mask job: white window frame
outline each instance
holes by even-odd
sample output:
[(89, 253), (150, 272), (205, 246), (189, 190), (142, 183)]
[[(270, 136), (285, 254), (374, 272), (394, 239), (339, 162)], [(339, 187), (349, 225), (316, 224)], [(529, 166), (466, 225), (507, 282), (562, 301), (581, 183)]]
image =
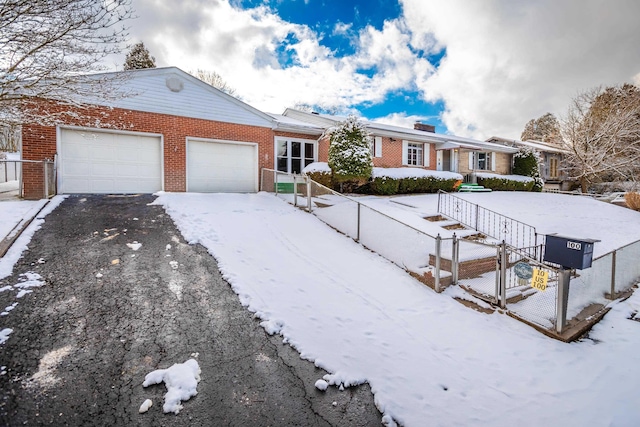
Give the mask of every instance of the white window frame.
[[(305, 144), (313, 144), (313, 161), (316, 162), (318, 161), (318, 141), (316, 140), (305, 139), (284, 137), (285, 136), (279, 136), (274, 138), (274, 170), (278, 171), (278, 161), (279, 157), (285, 157), (278, 155), (278, 148), (281, 142), (287, 142), (287, 169), (286, 173), (292, 173), (292, 161), (291, 152), (292, 154), (291, 144), (294, 142), (298, 142), (302, 144), (301, 149), (301, 159), (303, 160), (308, 159), (304, 156), (305, 150), (304, 151)], [(304, 169), (304, 165), (302, 165), (301, 170)]]
[[(473, 151), (469, 153), (469, 170), (474, 171), (496, 171), (496, 152)], [(485, 156), (484, 163), (485, 161), (485, 167), (481, 169), (479, 156), (481, 154)]]
[[(404, 166), (419, 167), (430, 167), (430, 152), (431, 144), (427, 143), (411, 141), (407, 140), (403, 140), (402, 155), (402, 163)], [(409, 151), (410, 145), (417, 145), (421, 146), (422, 152), (422, 165), (416, 164), (410, 164), (409, 159)]]

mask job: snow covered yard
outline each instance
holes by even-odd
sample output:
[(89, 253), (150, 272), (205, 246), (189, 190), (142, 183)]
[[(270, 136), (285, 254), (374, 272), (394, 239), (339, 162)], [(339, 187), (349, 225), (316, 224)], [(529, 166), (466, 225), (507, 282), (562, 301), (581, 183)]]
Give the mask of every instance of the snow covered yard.
[[(631, 319), (640, 309), (639, 294), (615, 305), (602, 322), (594, 327), (588, 339), (568, 345), (548, 338), (510, 317), (496, 313), (487, 315), (467, 309), (445, 294), (436, 294), (381, 257), (369, 251), (309, 215), (268, 194), (163, 194), (154, 202), (163, 205), (188, 241), (203, 244), (217, 259), (223, 273), (245, 306), (262, 318), (266, 331), (280, 334), (305, 357), (331, 373), (323, 379), (335, 386), (369, 382), (382, 413), (405, 426), (440, 425), (637, 425), (640, 421), (640, 396), (637, 392), (637, 380), (640, 376), (640, 322)], [(524, 200), (512, 207), (550, 227), (552, 218), (564, 209), (559, 203), (543, 220), (540, 205)], [(412, 201), (418, 210), (432, 211), (433, 197), (420, 196)], [(619, 210), (627, 241), (635, 230), (633, 221)], [(600, 221), (587, 237), (610, 236)], [(598, 221), (599, 213), (590, 207), (580, 215)], [(493, 203), (503, 203), (500, 193), (492, 193)], [(614, 244), (611, 238), (595, 250), (599, 251)], [(393, 203), (388, 200), (370, 199), (370, 203)], [(564, 231), (571, 235), (583, 228)]]

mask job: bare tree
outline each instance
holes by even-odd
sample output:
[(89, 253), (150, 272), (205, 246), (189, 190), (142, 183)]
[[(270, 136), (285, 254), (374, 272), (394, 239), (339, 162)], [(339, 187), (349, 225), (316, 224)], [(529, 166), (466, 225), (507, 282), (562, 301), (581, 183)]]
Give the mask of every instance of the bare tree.
[(0, 125), (0, 152), (4, 151), (11, 152), (16, 152), (20, 149), (21, 133), (21, 127), (18, 125)]
[(536, 119), (532, 119), (526, 124), (521, 136), (521, 141), (532, 140), (560, 144), (561, 142), (560, 125), (556, 117), (551, 113), (546, 113), (546, 114)]
[(152, 68), (156, 68), (155, 57), (151, 56), (148, 50), (142, 41), (133, 45), (131, 49), (127, 54), (125, 60), (124, 66), (124, 70), (145, 69)]
[(583, 92), (573, 99), (566, 116), (562, 122), (562, 133), (568, 153), (564, 160), (564, 167), (571, 178), (579, 181), (583, 192), (586, 192), (590, 184), (604, 180), (637, 180), (640, 172), (640, 90), (631, 84), (603, 89), (597, 88)]
[(99, 96), (108, 99), (117, 95), (111, 75), (87, 75), (105, 69), (99, 64), (107, 55), (120, 52), (120, 45), (128, 37), (125, 21), (132, 16), (131, 0), (50, 0), (44, 1), (22, 0), (1, 0), (0, 5), (0, 123), (9, 124), (28, 122), (52, 122), (65, 113), (59, 109), (46, 116), (34, 111), (37, 101), (44, 99), (68, 105), (80, 106), (84, 98)]
[(200, 80), (231, 96), (238, 98), (240, 98), (237, 93), (236, 89), (231, 86), (224, 80), (220, 74), (215, 71), (211, 71), (199, 69), (195, 72), (192, 71), (189, 73), (196, 77)]

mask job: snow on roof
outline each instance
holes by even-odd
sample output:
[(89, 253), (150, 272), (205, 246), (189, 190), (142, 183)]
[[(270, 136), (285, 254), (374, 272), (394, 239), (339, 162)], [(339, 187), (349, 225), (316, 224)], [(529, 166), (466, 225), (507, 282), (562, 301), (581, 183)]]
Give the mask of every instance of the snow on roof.
[(561, 147), (556, 145), (540, 141), (532, 140), (521, 141), (521, 140), (510, 139), (499, 137), (493, 136), (486, 141), (488, 142), (494, 142), (500, 144), (511, 146), (524, 146), (528, 147), (533, 148), (539, 151), (553, 153), (558, 153), (560, 154), (568, 152)]
[(307, 122), (283, 115), (271, 113), (266, 113), (270, 116), (275, 120), (276, 129), (281, 130), (292, 130), (298, 132), (316, 134), (320, 135), (324, 132), (325, 128), (321, 126), (311, 124)]
[[(438, 149), (462, 148), (474, 150), (482, 150), (515, 153), (518, 149), (499, 144), (467, 138), (450, 135), (439, 134), (415, 129), (381, 123), (364, 119), (361, 119), (370, 132), (376, 135), (403, 138), (419, 141), (438, 144)], [(333, 115), (318, 113), (310, 113), (288, 108), (283, 115), (286, 117), (293, 117), (300, 121), (304, 121), (312, 123), (318, 126), (328, 126), (336, 125), (342, 121), (346, 120), (346, 116)]]

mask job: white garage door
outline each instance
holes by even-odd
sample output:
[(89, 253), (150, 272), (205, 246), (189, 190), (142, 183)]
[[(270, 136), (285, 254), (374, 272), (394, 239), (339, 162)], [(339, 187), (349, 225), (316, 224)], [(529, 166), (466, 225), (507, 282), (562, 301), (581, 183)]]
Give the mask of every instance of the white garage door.
[(135, 193), (150, 193), (162, 190), (162, 145), (160, 136), (149, 136), (142, 134), (126, 134), (87, 130), (79, 130), (61, 129), (60, 151), (59, 155), (60, 167), (60, 193), (101, 193), (112, 194)]
[(257, 192), (257, 144), (216, 141), (194, 140), (189, 139), (187, 143), (187, 191), (194, 192)]

